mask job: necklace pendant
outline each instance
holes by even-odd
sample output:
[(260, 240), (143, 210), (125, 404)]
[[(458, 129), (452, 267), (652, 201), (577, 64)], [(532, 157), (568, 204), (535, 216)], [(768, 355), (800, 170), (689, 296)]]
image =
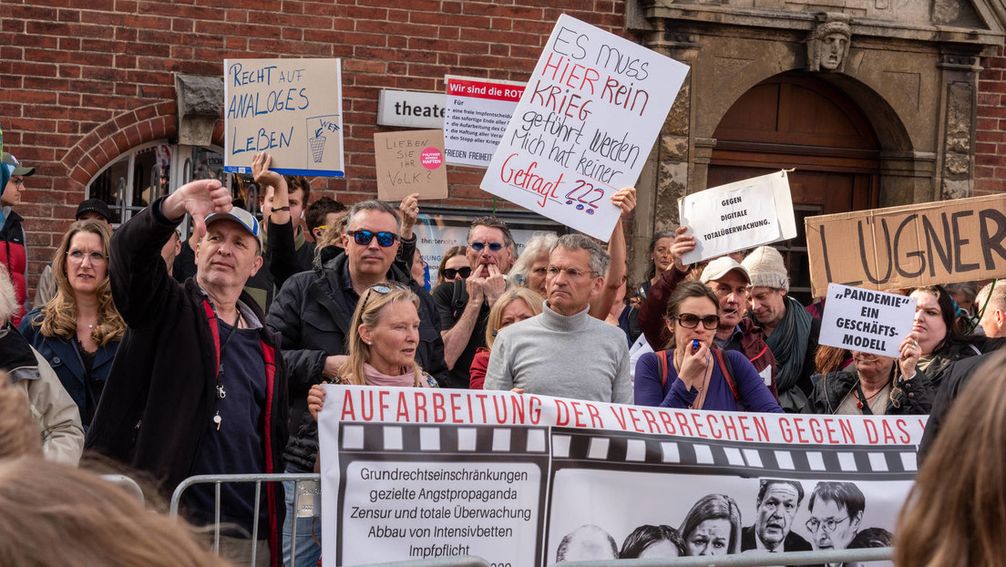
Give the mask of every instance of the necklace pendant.
[(225, 389), (223, 385), (219, 383), (216, 387), (216, 392), (218, 400), (219, 399), (223, 399), (225, 398), (227, 394)]
[(221, 427), (222, 422), (222, 418), (219, 414), (219, 411), (217, 411), (215, 416), (211, 420), (216, 424), (216, 428), (218, 432), (219, 431)]

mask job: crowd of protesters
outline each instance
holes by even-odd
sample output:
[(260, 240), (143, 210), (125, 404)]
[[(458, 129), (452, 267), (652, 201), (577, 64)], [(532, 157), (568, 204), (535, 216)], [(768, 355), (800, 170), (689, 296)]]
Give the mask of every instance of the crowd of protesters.
[[(768, 246), (690, 266), (681, 259), (697, 245), (687, 228), (656, 234), (650, 247), (652, 266), (642, 285), (627, 284), (627, 245), (622, 223), (635, 213), (635, 189), (621, 189), (611, 199), (622, 213), (607, 245), (580, 234), (536, 234), (520, 253), (508, 225), (496, 217), (473, 218), (465, 243), (446, 250), (433, 283), (413, 230), (421, 211), (415, 194), (395, 206), (373, 200), (347, 205), (325, 196), (311, 202), (310, 180), (273, 173), (268, 155), (255, 156), (253, 180), (263, 188), (261, 219), (233, 203), (230, 190), (215, 180), (195, 180), (158, 200), (113, 231), (110, 210), (102, 201), (84, 200), (40, 279), (33, 309), (28, 310), (25, 232), (14, 208), (32, 170), (5, 153), (0, 167), (3, 209), (0, 284), (0, 366), (13, 388), (0, 389), (3, 404), (22, 404), (25, 427), (0, 433), (10, 446), (29, 446), (20, 453), (76, 466), (84, 449), (157, 479), (164, 494), (194, 474), (310, 472), (318, 470), (318, 413), (324, 405), (323, 383), (424, 388), (482, 388), (608, 402), (700, 410), (881, 415), (933, 413), (923, 446), (927, 450), (945, 421), (948, 435), (959, 435), (961, 416), (950, 411), (959, 394), (970, 404), (985, 398), (964, 387), (1006, 334), (1006, 286), (993, 281), (983, 288), (931, 286), (902, 291), (917, 300), (914, 324), (895, 358), (819, 346), (821, 305), (803, 306), (788, 293), (791, 278), (780, 252)], [(320, 511), (299, 514), (294, 485), (268, 485), (260, 499), (250, 485), (224, 485), (220, 494), (220, 555), (247, 565), (253, 548), (259, 564), (314, 565), (320, 556)], [(214, 491), (197, 487), (187, 492), (183, 513), (195, 524), (217, 521)], [(741, 544), (739, 519), (728, 546), (692, 545), (691, 530), (667, 539), (685, 554), (736, 553)], [(11, 479), (49, 470), (37, 464), (0, 464), (0, 502)], [(641, 534), (625, 545), (641, 553), (653, 543)], [(193, 234), (185, 240), (177, 228), (188, 216)], [(296, 561), (291, 556), (294, 521), (298, 535)], [(176, 551), (195, 556), (200, 550), (182, 544)], [(66, 471), (67, 482), (91, 482)], [(925, 503), (924, 482), (915, 499)]]

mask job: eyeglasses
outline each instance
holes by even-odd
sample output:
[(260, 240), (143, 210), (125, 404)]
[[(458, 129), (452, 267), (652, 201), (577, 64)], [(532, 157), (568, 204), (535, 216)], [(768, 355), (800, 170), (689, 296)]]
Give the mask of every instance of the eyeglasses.
[(829, 518), (821, 520), (812, 517), (806, 522), (805, 526), (809, 532), (814, 533), (820, 528), (823, 528), (826, 533), (833, 533), (840, 524), (850, 519), (846, 517), (839, 519)]
[(462, 278), (468, 278), (472, 272), (472, 268), (466, 266), (458, 269), (452, 268), (445, 268), (443, 272), (446, 279), (454, 279), (459, 273)]
[(102, 263), (107, 259), (105, 255), (99, 252), (94, 252), (86, 253), (80, 250), (73, 250), (67, 253), (67, 257), (73, 262), (77, 264), (82, 264), (85, 258), (89, 259), (92, 264)]
[(685, 313), (677, 315), (675, 319), (683, 327), (689, 329), (697, 328), (700, 322), (706, 330), (714, 330), (718, 328), (720, 317), (717, 315), (697, 316), (699, 315)]
[(389, 247), (393, 245), (399, 236), (389, 231), (380, 231), (378, 232), (363, 229), (359, 230), (346, 232), (353, 237), (356, 244), (363, 246), (369, 245), (376, 236), (379, 246), (384, 247)]
[(575, 268), (560, 268), (556, 266), (549, 266), (546, 271), (547, 277), (553, 278), (559, 275), (560, 271), (564, 273), (571, 279), (578, 279), (588, 274), (594, 275), (594, 272)]
[(373, 294), (375, 293), (382, 296), (388, 294), (394, 289), (402, 289), (401, 287), (390, 283), (382, 283), (378, 284), (375, 284), (369, 287), (362, 300), (363, 308), (366, 308)]
[(491, 252), (499, 252), (504, 246), (504, 244), (496, 242), (473, 242), (468, 245), (475, 251), (480, 253), (484, 248), (488, 247)]

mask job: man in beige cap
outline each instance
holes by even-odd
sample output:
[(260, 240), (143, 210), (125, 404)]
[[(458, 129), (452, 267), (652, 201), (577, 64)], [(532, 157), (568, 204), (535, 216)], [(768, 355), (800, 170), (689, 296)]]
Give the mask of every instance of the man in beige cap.
[[(698, 279), (718, 297), (720, 322), (714, 340), (717, 347), (724, 350), (734, 350), (745, 354), (762, 376), (767, 386), (775, 393), (774, 380), (777, 364), (772, 352), (766, 345), (762, 329), (746, 316), (751, 281), (746, 268), (729, 255), (713, 260), (705, 268)], [(682, 262), (681, 256), (695, 248), (695, 237), (678, 228), (672, 248), (673, 265), (657, 278), (640, 309), (639, 323), (650, 345), (657, 351), (668, 345), (670, 337), (663, 318), (669, 298), (678, 284), (686, 278), (691, 268)]]
[(807, 402), (807, 394), (812, 388), (809, 378), (814, 366), (813, 362), (820, 330), (820, 322), (812, 318), (797, 301), (787, 295), (789, 284), (788, 272), (781, 254), (774, 247), (762, 246), (751, 252), (742, 263), (750, 278), (751, 290), (751, 315), (764, 331), (767, 343), (779, 364), (776, 376), (780, 405), (788, 412), (801, 412)]

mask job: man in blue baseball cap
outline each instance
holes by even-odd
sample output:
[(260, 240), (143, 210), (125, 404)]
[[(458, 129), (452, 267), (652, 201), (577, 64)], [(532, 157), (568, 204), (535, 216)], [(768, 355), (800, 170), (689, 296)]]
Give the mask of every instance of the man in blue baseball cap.
[(0, 247), (0, 263), (6, 266), (12, 281), (19, 307), (17, 311), (10, 320), (17, 326), (27, 309), (27, 254), (26, 239), (22, 217), (12, 209), (21, 202), (21, 195), (24, 189), (25, 178), (35, 174), (35, 168), (22, 165), (12, 154), (4, 152), (0, 158), (0, 170), (2, 170), (0, 201), (2, 208), (2, 218), (0, 218), (0, 239), (5, 245)]
[[(186, 477), (205, 474), (282, 472), (288, 410), (286, 370), (278, 351), (279, 338), (264, 326), (265, 317), (243, 287), (262, 265), (260, 224), (249, 212), (232, 206), (230, 190), (215, 179), (201, 179), (184, 185), (167, 197), (162, 197), (121, 226), (113, 236), (109, 271), (114, 300), (128, 326), (105, 387), (87, 439), (87, 446), (162, 480), (167, 495)], [(225, 483), (220, 491), (221, 555), (238, 564), (249, 564), (254, 552), (256, 564), (279, 564), (280, 537), (284, 508), (282, 485), (268, 482), (256, 517), (255, 485)], [(160, 252), (186, 214), (192, 216), (197, 240), (195, 277), (181, 284), (171, 278)], [(197, 524), (213, 523), (215, 507), (213, 486), (200, 484), (186, 491), (183, 500), (189, 519)], [(258, 540), (250, 541), (257, 527)]]

